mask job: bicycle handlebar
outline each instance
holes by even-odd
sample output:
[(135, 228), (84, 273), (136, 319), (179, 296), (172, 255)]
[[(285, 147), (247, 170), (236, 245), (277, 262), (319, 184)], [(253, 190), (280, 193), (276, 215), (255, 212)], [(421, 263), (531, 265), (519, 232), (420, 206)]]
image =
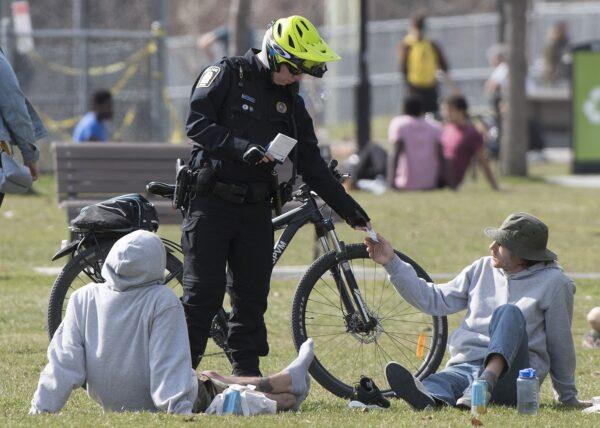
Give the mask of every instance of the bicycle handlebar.
[(146, 187), (147, 191), (152, 194), (166, 198), (172, 199), (174, 195), (176, 185), (159, 182), (151, 181), (153, 182), (148, 183)]

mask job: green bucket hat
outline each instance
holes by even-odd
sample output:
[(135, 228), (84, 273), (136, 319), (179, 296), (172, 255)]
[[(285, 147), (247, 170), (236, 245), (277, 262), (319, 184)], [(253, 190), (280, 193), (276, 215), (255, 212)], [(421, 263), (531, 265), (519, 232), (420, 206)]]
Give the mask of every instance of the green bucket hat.
[(518, 256), (526, 260), (539, 261), (553, 261), (557, 259), (557, 255), (546, 248), (548, 239), (548, 227), (539, 219), (527, 213), (513, 213), (508, 216), (499, 228), (487, 228), (483, 231), (487, 236), (505, 247)]

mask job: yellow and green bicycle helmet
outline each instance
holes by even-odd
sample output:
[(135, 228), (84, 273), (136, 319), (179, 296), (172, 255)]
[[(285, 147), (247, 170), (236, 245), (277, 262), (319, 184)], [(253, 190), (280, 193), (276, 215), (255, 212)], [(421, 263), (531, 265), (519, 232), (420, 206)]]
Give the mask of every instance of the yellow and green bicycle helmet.
[(269, 26), (270, 33), (267, 38), (267, 56), (271, 70), (278, 71), (281, 63), (291, 64), (290, 71), (294, 74), (305, 73), (318, 78), (322, 77), (327, 69), (325, 62), (338, 61), (341, 57), (334, 52), (320, 36), (315, 26), (307, 19), (301, 16), (295, 15), (289, 17), (273, 20)]

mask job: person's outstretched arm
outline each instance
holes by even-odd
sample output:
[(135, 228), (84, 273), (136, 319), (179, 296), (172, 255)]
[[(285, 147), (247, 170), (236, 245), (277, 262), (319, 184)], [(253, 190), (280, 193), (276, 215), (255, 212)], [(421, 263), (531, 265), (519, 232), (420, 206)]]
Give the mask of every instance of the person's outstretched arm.
[(169, 291), (173, 295), (168, 307), (154, 316), (150, 333), (149, 350), (150, 380), (150, 391), (153, 402), (157, 409), (170, 413), (187, 414), (191, 413), (193, 405), (197, 395), (198, 382), (191, 364), (190, 349), (183, 307), (173, 293)]
[(468, 292), (470, 283), (469, 266), (450, 282), (440, 285), (428, 282), (418, 277), (413, 267), (409, 264), (404, 262), (395, 254), (392, 246), (387, 240), (378, 234), (378, 243), (369, 238), (364, 239), (369, 256), (376, 262), (384, 266), (392, 283), (398, 292), (405, 300), (425, 313), (435, 316), (445, 316), (466, 309), (468, 304)]
[(477, 161), (483, 171), (486, 178), (492, 189), (498, 191), (499, 187), (491, 168), (488, 160), (485, 156), (483, 149), (479, 149), (476, 155)]
[(400, 72), (404, 75), (405, 79), (407, 75), (407, 62), (409, 47), (403, 40), (397, 46), (398, 65)]
[(396, 189), (395, 181), (396, 177), (399, 158), (404, 148), (404, 143), (402, 140), (398, 140), (393, 144), (393, 148), (388, 158), (387, 175), (387, 182), (388, 186), (392, 189)]
[(439, 68), (444, 74), (444, 78), (446, 83), (450, 89), (453, 94), (460, 94), (460, 90), (456, 83), (452, 78), (449, 71), (449, 66), (446, 58), (440, 46), (435, 42), (431, 41), (432, 46), (438, 58), (438, 62)]
[(51, 413), (60, 411), (64, 406), (71, 392), (84, 384), (86, 378), (85, 363), (85, 353), (83, 337), (78, 325), (76, 314), (77, 295), (75, 293), (69, 301), (64, 318), (55, 333), (49, 346), (47, 354), (48, 362), (41, 374), (38, 385), (31, 403), (30, 414)]

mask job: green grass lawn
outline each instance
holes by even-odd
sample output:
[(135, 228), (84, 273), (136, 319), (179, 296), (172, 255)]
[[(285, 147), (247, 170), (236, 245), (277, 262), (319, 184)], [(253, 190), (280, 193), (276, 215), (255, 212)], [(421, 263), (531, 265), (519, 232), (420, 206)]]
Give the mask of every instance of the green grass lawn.
[[(0, 213), (0, 426), (24, 425), (29, 426), (94, 426), (216, 424), (270, 426), (316, 425), (321, 426), (464, 426), (469, 424), (469, 415), (454, 409), (445, 409), (429, 413), (416, 413), (400, 402), (393, 402), (391, 411), (364, 413), (348, 410), (344, 402), (315, 385), (301, 413), (244, 419), (197, 416), (192, 418), (140, 413), (104, 414), (81, 390), (75, 391), (65, 409), (58, 415), (27, 417), (29, 403), (36, 386), (38, 376), (46, 361), (45, 353), (48, 341), (45, 329), (46, 305), (53, 277), (35, 273), (34, 267), (61, 266), (62, 261), (50, 262), (51, 257), (67, 234), (64, 212), (57, 208), (53, 178), (45, 175), (36, 185), (36, 194), (7, 197)], [(561, 265), (569, 272), (600, 272), (600, 219), (598, 215), (597, 190), (560, 188), (546, 184), (539, 178), (542, 174), (567, 172), (565, 166), (539, 166), (534, 168), (530, 179), (503, 179), (503, 192), (492, 192), (481, 178), (477, 181), (470, 180), (459, 192), (441, 191), (418, 193), (396, 193), (379, 196), (357, 193), (356, 197), (369, 213), (377, 230), (392, 241), (395, 247), (412, 257), (431, 273), (456, 273), (476, 258), (486, 254), (489, 242), (481, 230), (486, 226), (497, 226), (512, 211), (528, 211), (542, 218), (550, 227), (550, 248), (559, 254)], [(581, 346), (581, 338), (586, 329), (585, 313), (600, 303), (599, 281), (581, 279), (577, 284), (573, 330), (577, 353), (577, 383), (582, 399), (600, 394), (600, 352), (587, 350)], [(273, 281), (267, 318), (270, 334), (271, 354), (262, 361), (263, 372), (269, 372), (284, 367), (294, 354), (288, 321), (295, 281)], [(577, 410), (567, 410), (553, 404), (548, 380), (542, 391), (542, 411), (534, 418), (519, 417), (514, 409), (494, 407), (482, 420), (487, 426), (598, 426), (600, 419), (595, 415), (583, 415)], [(280, 263), (287, 265), (310, 264), (312, 231), (306, 229), (295, 239)], [(364, 235), (341, 225), (337, 231), (346, 242), (361, 241)], [(201, 367), (227, 371), (227, 364), (223, 357), (204, 359)], [(160, 234), (178, 240), (177, 226), (165, 226), (160, 229)], [(461, 321), (462, 313), (449, 318), (452, 327)]]

